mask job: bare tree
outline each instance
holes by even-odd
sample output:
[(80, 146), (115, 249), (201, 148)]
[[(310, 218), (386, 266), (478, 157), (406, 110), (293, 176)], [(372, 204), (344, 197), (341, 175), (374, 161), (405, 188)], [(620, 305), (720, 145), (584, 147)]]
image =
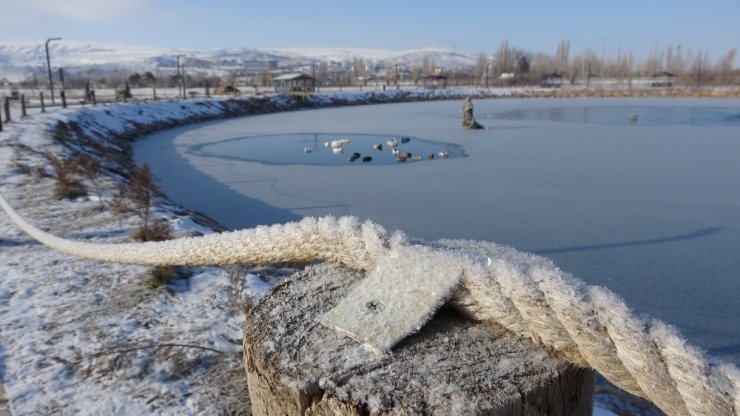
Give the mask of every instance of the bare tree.
[(722, 83), (727, 83), (732, 82), (733, 74), (733, 66), (736, 56), (736, 49), (732, 48), (723, 56), (719, 60), (717, 66), (715, 70)]
[(564, 76), (568, 77), (570, 70), (569, 52), (570, 50), (570, 40), (561, 40), (558, 44), (555, 57), (557, 68), (552, 72), (557, 72)]
[(501, 43), (494, 57), (493, 64), (493, 70), (494, 74), (499, 75), (506, 72), (510, 72), (513, 68), (511, 61), (510, 53), (509, 49), (508, 40), (501, 41)]
[(486, 73), (488, 69), (488, 57), (485, 52), (480, 52), (477, 59), (475, 71), (475, 76), (476, 80), (480, 81), (483, 77), (487, 75)]

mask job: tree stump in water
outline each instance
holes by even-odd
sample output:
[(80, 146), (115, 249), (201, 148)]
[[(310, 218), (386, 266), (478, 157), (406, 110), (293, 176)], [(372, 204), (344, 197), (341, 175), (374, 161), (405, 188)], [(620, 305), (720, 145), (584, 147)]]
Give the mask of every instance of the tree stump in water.
[(334, 265), (324, 264), (310, 267), (294, 275), (291, 280), (277, 287), (252, 310), (247, 319), (244, 338), (245, 356), (252, 410), (255, 415), (299, 414), (322, 415), (397, 414), (591, 415), (594, 377), (591, 370), (574, 367), (556, 358), (528, 340), (517, 338), (498, 326), (474, 322), (451, 308), (445, 307), (417, 333), (405, 339), (388, 354), (379, 355), (363, 348), (359, 343), (318, 323), (319, 316), (334, 307), (363, 275)]
[(469, 129), (484, 129), (484, 127), (477, 122), (474, 117), (473, 112), (473, 106), (471, 97), (466, 97), (463, 107), (463, 116), (462, 127)]

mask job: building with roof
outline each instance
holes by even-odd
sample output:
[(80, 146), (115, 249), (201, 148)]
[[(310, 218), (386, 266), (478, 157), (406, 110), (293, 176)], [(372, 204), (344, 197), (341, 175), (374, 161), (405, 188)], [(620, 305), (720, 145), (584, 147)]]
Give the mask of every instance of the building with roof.
[(547, 88), (562, 88), (562, 78), (560, 74), (554, 73), (549, 73), (543, 75), (540, 79), (540, 84), (539, 82), (540, 87)]
[(652, 75), (651, 87), (658, 88), (671, 88), (673, 85), (673, 78), (675, 75), (669, 72), (665, 71), (661, 71)]
[(300, 73), (292, 73), (290, 74), (286, 74), (275, 77), (272, 80), (276, 92), (281, 93), (309, 93), (315, 91), (315, 80), (311, 76)]
[(432, 89), (439, 88), (443, 89), (447, 87), (448, 77), (444, 75), (440, 74), (433, 74), (422, 77), (422, 84), (424, 88), (428, 88)]

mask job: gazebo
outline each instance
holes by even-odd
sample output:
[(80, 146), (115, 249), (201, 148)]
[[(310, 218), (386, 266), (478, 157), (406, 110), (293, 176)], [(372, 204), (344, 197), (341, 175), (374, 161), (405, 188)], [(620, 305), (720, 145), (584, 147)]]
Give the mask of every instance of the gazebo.
[(292, 73), (278, 76), (272, 79), (276, 92), (285, 93), (306, 93), (313, 92), (315, 88), (315, 80), (311, 76), (300, 73)]
[(659, 88), (663, 88), (661, 87), (670, 88), (673, 86), (673, 78), (675, 75), (669, 72), (665, 71), (661, 71), (652, 75), (653, 80), (650, 87)]
[(448, 77), (444, 75), (438, 74), (433, 74), (431, 75), (427, 75), (422, 78), (422, 84), (424, 88), (429, 88), (431, 89), (440, 88), (445, 89), (447, 86)]
[(554, 73), (549, 73), (543, 75), (540, 79), (540, 87), (547, 88), (558, 88), (562, 87), (562, 78), (560, 74)]

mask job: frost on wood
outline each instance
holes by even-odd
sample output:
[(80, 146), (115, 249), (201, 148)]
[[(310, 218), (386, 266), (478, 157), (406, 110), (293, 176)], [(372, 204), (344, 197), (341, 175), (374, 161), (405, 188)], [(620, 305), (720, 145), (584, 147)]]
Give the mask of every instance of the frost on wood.
[(321, 317), (320, 321), (323, 325), (346, 334), (376, 353), (385, 352), (407, 336), (416, 332), (421, 328), (452, 294), (459, 284), (462, 272), (462, 263), (452, 256), (433, 251), (424, 246), (404, 246), (393, 250), (389, 255), (382, 257), (364, 279), (335, 307)]
[(245, 364), (248, 372), (252, 410), (256, 414), (352, 414), (358, 411), (371, 414), (432, 414), (521, 414), (580, 415), (591, 414), (592, 376), (590, 371), (568, 365), (527, 340), (520, 339), (496, 325), (475, 322), (446, 307), (417, 333), (405, 339), (387, 354), (375, 354), (344, 335), (318, 324), (318, 319), (342, 300), (363, 278), (360, 273), (332, 265), (319, 265), (310, 267), (276, 289), (259, 303), (248, 318), (245, 330)]

